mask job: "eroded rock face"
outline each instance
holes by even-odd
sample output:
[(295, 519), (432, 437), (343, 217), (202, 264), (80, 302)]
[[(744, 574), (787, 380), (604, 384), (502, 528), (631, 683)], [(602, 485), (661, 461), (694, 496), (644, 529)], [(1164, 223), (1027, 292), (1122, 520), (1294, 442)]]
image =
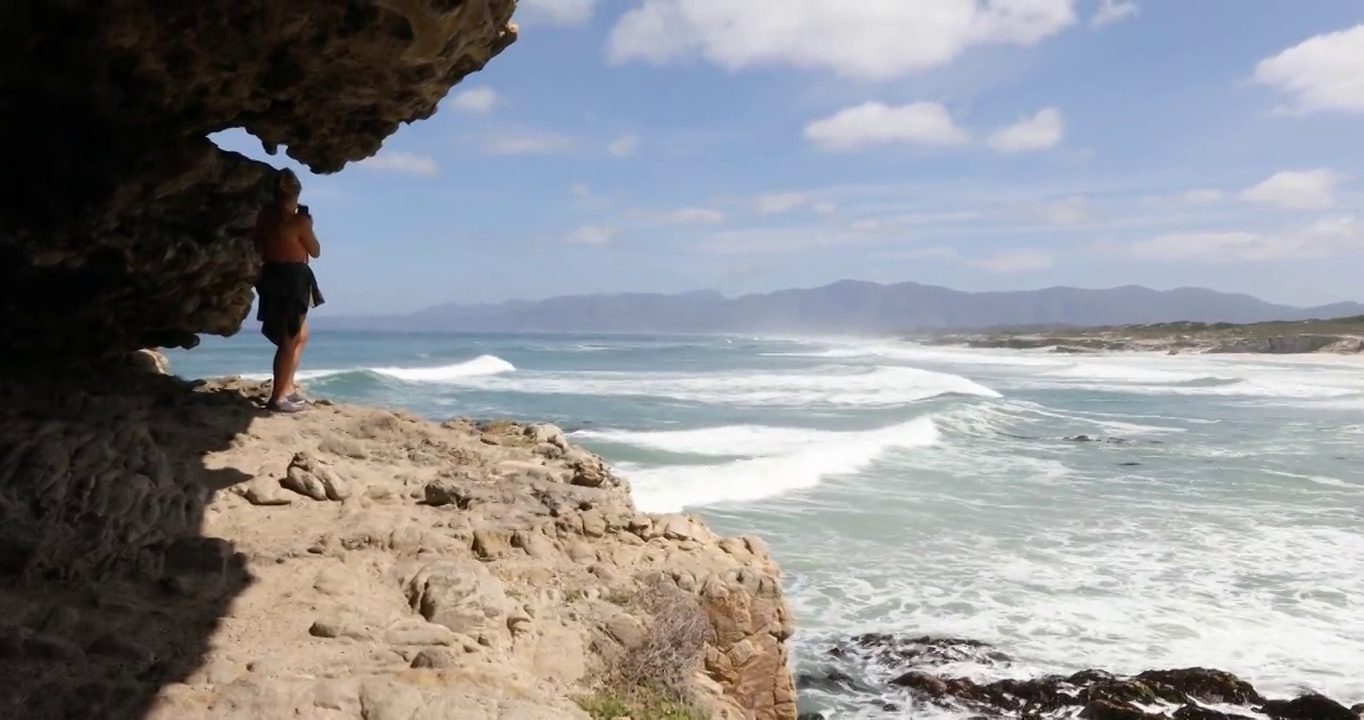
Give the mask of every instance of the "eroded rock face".
[(0, 200), (0, 359), (11, 362), (75, 360), (147, 347), (193, 346), (199, 333), (233, 334), (249, 312), (256, 269), (249, 233), (273, 170), (267, 165), (216, 148), (205, 136), (239, 126), (322, 174), (339, 170), (348, 162), (371, 156), (402, 123), (428, 118), (451, 87), (515, 41), (514, 0), (210, 0), (188, 3), (117, 0), (102, 3), (34, 2), (6, 3), (0, 14), (0, 127), (7, 138), (0, 160), (15, 189)]
[(786, 644), (793, 627), (777, 567), (757, 537), (718, 537), (693, 516), (640, 513), (631, 503), (627, 482), (553, 426), (452, 421), (439, 426), (406, 413), (316, 402), (301, 415), (268, 414), (264, 384), (229, 379), (192, 384), (149, 365), (125, 362), (72, 388), (0, 379), (0, 678), (0, 717), (202, 720), (430, 718), (588, 720), (575, 700), (634, 678), (686, 686), (702, 716), (719, 720), (795, 720), (795, 694)]

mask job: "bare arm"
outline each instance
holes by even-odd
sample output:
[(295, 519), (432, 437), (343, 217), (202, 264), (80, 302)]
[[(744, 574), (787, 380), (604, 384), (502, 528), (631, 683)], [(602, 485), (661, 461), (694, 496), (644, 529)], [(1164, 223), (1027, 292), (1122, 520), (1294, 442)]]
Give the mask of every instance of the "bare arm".
[(299, 231), (299, 238), (309, 256), (317, 259), (320, 255), (320, 245), (318, 240), (314, 233), (313, 226), (313, 221), (311, 216), (304, 215), (300, 216), (301, 220)]

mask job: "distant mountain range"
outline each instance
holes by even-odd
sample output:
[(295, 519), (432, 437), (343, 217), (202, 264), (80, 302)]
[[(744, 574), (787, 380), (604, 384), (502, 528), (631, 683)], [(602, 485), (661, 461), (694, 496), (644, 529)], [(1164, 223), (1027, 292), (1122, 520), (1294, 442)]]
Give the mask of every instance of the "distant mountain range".
[(1270, 303), (1248, 295), (1189, 288), (1160, 291), (1136, 285), (1098, 290), (1060, 287), (1026, 291), (967, 292), (909, 282), (888, 285), (847, 279), (817, 288), (786, 290), (728, 298), (715, 291), (697, 291), (673, 295), (636, 293), (565, 296), (536, 301), (515, 300), (494, 304), (443, 304), (405, 315), (340, 317), (320, 313), (312, 320), (317, 328), (413, 331), (522, 332), (884, 334), (1029, 326), (1093, 326), (1188, 321), (1244, 323), (1364, 315), (1364, 305), (1352, 302), (1305, 308)]

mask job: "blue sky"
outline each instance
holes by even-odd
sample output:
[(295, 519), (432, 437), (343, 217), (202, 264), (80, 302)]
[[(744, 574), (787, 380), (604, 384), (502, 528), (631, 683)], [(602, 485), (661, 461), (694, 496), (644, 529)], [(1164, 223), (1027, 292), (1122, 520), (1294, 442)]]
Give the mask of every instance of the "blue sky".
[[(969, 290), (1140, 284), (1163, 288), (1194, 284), (1303, 305), (1364, 297), (1364, 2), (1354, 0), (605, 0), (520, 0), (520, 40), (450, 92), (435, 117), (400, 129), (375, 157), (326, 176), (302, 175), (324, 252), (316, 267), (332, 314), (400, 312), (442, 302), (481, 302), (596, 292), (716, 289), (731, 295), (854, 278), (888, 282), (911, 280)], [(278, 165), (295, 166), (282, 155), (267, 157), (247, 134), (231, 130), (213, 138), (223, 146)]]

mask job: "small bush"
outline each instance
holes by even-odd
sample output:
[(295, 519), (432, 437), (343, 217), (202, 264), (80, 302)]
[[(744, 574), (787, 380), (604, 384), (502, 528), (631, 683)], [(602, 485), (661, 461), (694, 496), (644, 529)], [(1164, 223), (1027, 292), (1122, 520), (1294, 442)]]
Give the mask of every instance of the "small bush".
[(619, 694), (614, 691), (603, 690), (578, 699), (577, 704), (595, 720), (615, 720), (626, 716), (632, 720), (709, 720), (709, 715), (693, 707), (670, 700), (661, 694), (645, 688), (638, 688), (628, 694)]
[(479, 429), (486, 433), (509, 433), (517, 429), (518, 425), (513, 421), (505, 419), (493, 419), (480, 422), (478, 425)]
[(579, 705), (597, 720), (612, 720), (618, 717), (629, 717), (633, 720), (705, 720), (710, 716), (697, 708), (692, 679), (713, 632), (709, 619), (694, 596), (684, 592), (659, 577), (648, 582), (627, 604), (648, 614), (650, 618), (641, 640), (606, 657), (597, 682), (597, 692), (579, 700)]

